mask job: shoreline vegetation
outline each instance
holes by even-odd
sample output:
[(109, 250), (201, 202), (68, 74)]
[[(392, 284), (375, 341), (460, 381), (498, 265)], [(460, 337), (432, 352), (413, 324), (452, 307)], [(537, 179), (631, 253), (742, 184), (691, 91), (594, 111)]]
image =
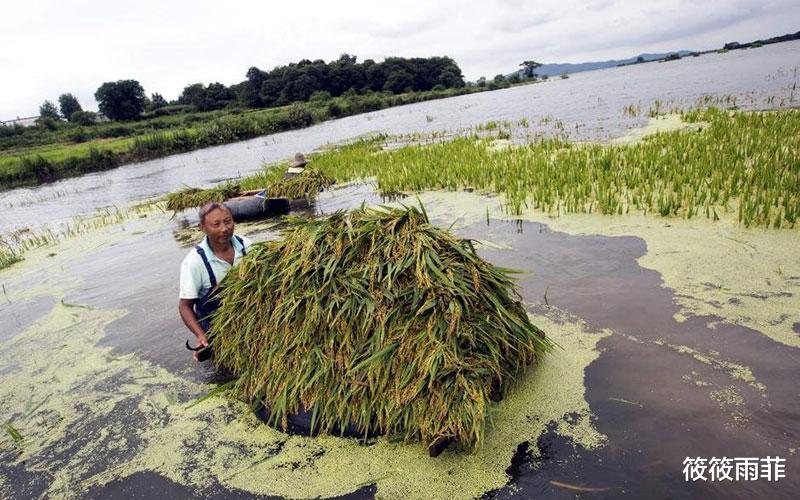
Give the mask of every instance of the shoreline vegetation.
[[(0, 190), (46, 183), (62, 178), (115, 168), (124, 164), (139, 162), (290, 130), (304, 128), (323, 121), (414, 103), (450, 97), (488, 90), (488, 87), (461, 87), (457, 88), (395, 94), (376, 93), (344, 96), (257, 110), (215, 111), (180, 115), (131, 124), (105, 124), (106, 133), (130, 133), (130, 136), (91, 139), (85, 142), (59, 142), (26, 148), (18, 148), (0, 151)], [(151, 132), (140, 133), (148, 128), (149, 123)], [(151, 131), (162, 127), (167, 130)]]
[(100, 113), (83, 110), (74, 95), (66, 93), (58, 97), (60, 108), (47, 99), (41, 106), (34, 126), (24, 126), (22, 122), (4, 123), (0, 127), (0, 189), (51, 182), (59, 178), (108, 169), (121, 165), (306, 127), (322, 121), (413, 103), (536, 82), (535, 63), (522, 75), (506, 79), (500, 74), (492, 81), (465, 82), (461, 69), (451, 57), (406, 58), (388, 57), (379, 63), (369, 59), (357, 63), (357, 57), (346, 53), (331, 62), (303, 60), (266, 71), (251, 66), (244, 81), (228, 86), (218, 82), (208, 84), (196, 83), (186, 86), (177, 100), (167, 102), (158, 92), (148, 97), (138, 81), (129, 79), (103, 83), (94, 94)]

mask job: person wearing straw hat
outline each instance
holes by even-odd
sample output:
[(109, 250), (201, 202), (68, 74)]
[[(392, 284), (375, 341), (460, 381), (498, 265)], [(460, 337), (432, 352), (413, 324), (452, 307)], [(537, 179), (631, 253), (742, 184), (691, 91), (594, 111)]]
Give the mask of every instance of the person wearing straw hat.
[(289, 163), (289, 167), (283, 178), (286, 179), (302, 174), (304, 172), (304, 168), (309, 162), (302, 153), (299, 152), (294, 155), (294, 157)]
[(217, 286), (231, 268), (237, 265), (252, 243), (248, 238), (234, 234), (234, 220), (230, 209), (221, 202), (208, 202), (199, 211), (199, 228), (205, 235), (204, 239), (188, 254), (182, 263), (180, 277), (179, 311), (181, 318), (186, 326), (197, 338), (197, 346), (193, 348), (186, 343), (188, 349), (195, 351), (194, 360), (203, 361), (211, 356), (210, 344), (207, 335), (210, 328), (210, 316), (219, 306), (219, 300), (216, 296), (218, 290)]

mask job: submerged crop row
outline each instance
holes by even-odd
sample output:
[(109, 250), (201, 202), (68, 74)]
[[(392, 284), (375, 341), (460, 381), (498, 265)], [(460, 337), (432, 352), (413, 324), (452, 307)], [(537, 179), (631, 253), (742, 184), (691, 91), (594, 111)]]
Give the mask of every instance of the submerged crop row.
[(156, 204), (144, 203), (145, 204), (134, 205), (127, 209), (120, 209), (116, 207), (106, 208), (88, 217), (76, 217), (71, 221), (64, 222), (54, 229), (50, 226), (34, 229), (24, 228), (0, 235), (0, 269), (3, 269), (23, 260), (25, 253), (34, 249), (57, 244), (64, 239), (81, 235), (114, 224), (118, 224), (135, 217), (146, 217), (149, 210), (156, 209), (163, 211), (162, 207)]
[(376, 177), (381, 193), (391, 193), (432, 189), (458, 190), (471, 187), (505, 194), (508, 212), (519, 215), (529, 207), (555, 214), (569, 212), (623, 214), (633, 210), (687, 218), (703, 216), (716, 220), (723, 211), (738, 211), (738, 221), (747, 226), (794, 227), (800, 214), (800, 109), (773, 112), (730, 112), (711, 108), (683, 113), (683, 119), (691, 123), (706, 122), (701, 130), (679, 131), (655, 134), (634, 145), (573, 144), (557, 139), (547, 139), (522, 146), (493, 150), (486, 139), (462, 138), (431, 145), (414, 145), (383, 152), (378, 140), (365, 140), (320, 155), (313, 160), (316, 168), (340, 181)]

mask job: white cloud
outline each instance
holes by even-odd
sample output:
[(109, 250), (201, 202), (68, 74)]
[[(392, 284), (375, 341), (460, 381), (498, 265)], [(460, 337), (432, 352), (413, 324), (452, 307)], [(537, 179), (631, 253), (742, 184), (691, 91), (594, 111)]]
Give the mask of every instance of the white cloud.
[(332, 60), (344, 52), (378, 60), (394, 55), (406, 57), (448, 55), (456, 59), (468, 79), (509, 72), (525, 59), (547, 62), (575, 62), (632, 56), (640, 52), (714, 48), (732, 40), (744, 41), (796, 31), (800, 26), (800, 4), (793, 0), (679, 0), (645, 3), (634, 0), (553, 0), (534, 2), (519, 0), (452, 0), (425, 3), (400, 0), (381, 5), (376, 1), (352, 0), (329, 2), (300, 0), (282, 4), (251, 1), (164, 1), (113, 2), (90, 0), (63, 2), (52, 0), (7, 3), (0, 24), (4, 36), (0, 51), (0, 119), (35, 114), (44, 98), (55, 100), (61, 92), (73, 92), (86, 108), (94, 108), (93, 93), (102, 82), (126, 78), (138, 79), (148, 93), (159, 92), (169, 99), (175, 98), (186, 84), (217, 81), (229, 84), (241, 81), (250, 65), (266, 69), (305, 58)]

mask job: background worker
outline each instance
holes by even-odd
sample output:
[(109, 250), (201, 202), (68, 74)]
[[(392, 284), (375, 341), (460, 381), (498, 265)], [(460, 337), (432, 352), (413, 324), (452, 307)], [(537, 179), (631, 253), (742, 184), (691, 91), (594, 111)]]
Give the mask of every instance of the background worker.
[(290, 178), (302, 174), (304, 171), (305, 166), (309, 163), (306, 159), (303, 154), (299, 152), (295, 154), (293, 159), (289, 162), (289, 166), (286, 173), (284, 175), (284, 179)]

